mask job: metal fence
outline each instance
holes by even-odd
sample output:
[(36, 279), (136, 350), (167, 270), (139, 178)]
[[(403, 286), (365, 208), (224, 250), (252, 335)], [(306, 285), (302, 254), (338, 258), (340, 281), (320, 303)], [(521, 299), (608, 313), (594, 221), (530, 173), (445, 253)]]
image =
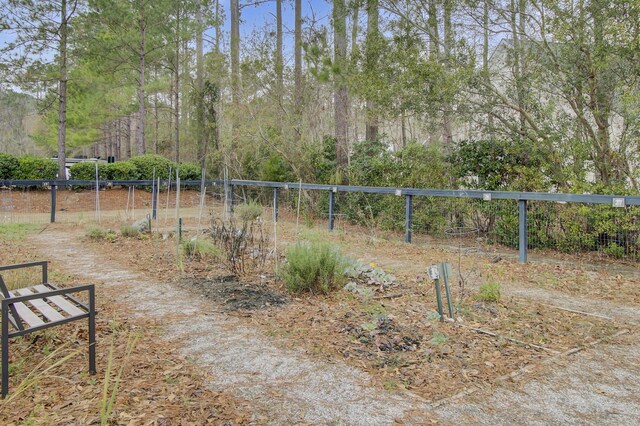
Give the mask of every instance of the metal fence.
[[(179, 214), (201, 222), (204, 213), (215, 207), (222, 214), (233, 209), (235, 204), (250, 199), (260, 199), (263, 204), (271, 206), (275, 221), (282, 206), (297, 209), (303, 204), (303, 214), (326, 219), (329, 231), (343, 221), (363, 224), (373, 229), (403, 229), (405, 242), (429, 237), (434, 241), (464, 241), (469, 246), (492, 244), (517, 249), (520, 261), (524, 263), (531, 249), (635, 261), (640, 261), (640, 196), (488, 191), (441, 190), (408, 188), (372, 187), (235, 180), (184, 181), (179, 184), (183, 191), (180, 198), (175, 182), (159, 181), (1, 181), (0, 221), (41, 223), (60, 221), (76, 223), (97, 220), (131, 220), (149, 214), (168, 223)], [(92, 190), (79, 192), (81, 188)]]

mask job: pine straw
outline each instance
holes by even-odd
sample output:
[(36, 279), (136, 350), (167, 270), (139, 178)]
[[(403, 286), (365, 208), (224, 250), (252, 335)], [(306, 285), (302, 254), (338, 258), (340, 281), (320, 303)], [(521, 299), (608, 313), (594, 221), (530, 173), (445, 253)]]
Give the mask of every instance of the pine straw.
[[(302, 348), (310, 355), (330, 361), (339, 360), (370, 373), (381, 387), (395, 391), (408, 391), (430, 401), (435, 401), (457, 394), (464, 389), (493, 386), (502, 377), (532, 364), (538, 364), (554, 354), (615, 334), (620, 328), (612, 322), (546, 307), (534, 302), (508, 299), (494, 305), (479, 303), (467, 294), (462, 313), (465, 327), (428, 320), (436, 305), (431, 284), (415, 277), (419, 270), (452, 254), (440, 249), (428, 249), (387, 241), (369, 241), (361, 236), (338, 234), (324, 236), (366, 262), (373, 261), (399, 277), (399, 283), (385, 292), (376, 291), (371, 300), (365, 300), (343, 291), (324, 297), (298, 296), (285, 306), (263, 310), (243, 311), (235, 313), (246, 325), (259, 328), (276, 343), (285, 347)], [(90, 243), (94, 249), (128, 267), (162, 280), (172, 276), (180, 278), (172, 261), (174, 241), (119, 240), (114, 243)], [(185, 261), (183, 274), (193, 278), (229, 274), (212, 261)], [(274, 289), (282, 291), (282, 284), (274, 281), (266, 268), (242, 279), (249, 283), (265, 282)], [(289, 223), (280, 224), (282, 241), (296, 241)], [(430, 343), (436, 334), (445, 335), (446, 341), (438, 344)], [(498, 334), (493, 336), (476, 332), (468, 327), (480, 328)], [(492, 268), (486, 259), (478, 268)], [(536, 345), (545, 346), (549, 351), (539, 350)], [(378, 321), (381, 313), (388, 321)], [(465, 259), (466, 265), (474, 259)], [(509, 269), (513, 265), (500, 266)]]
[[(0, 401), (0, 425), (33, 424), (71, 424), (84, 425), (100, 423), (100, 404), (111, 342), (115, 339), (111, 388), (118, 368), (124, 364), (123, 373), (109, 424), (126, 425), (159, 424), (186, 425), (219, 424), (249, 424), (250, 410), (247, 402), (241, 401), (227, 393), (211, 391), (207, 386), (210, 377), (189, 360), (179, 355), (179, 346), (160, 337), (161, 324), (140, 318), (129, 319), (123, 307), (117, 308), (113, 300), (98, 287), (97, 298), (99, 313), (97, 317), (97, 375), (88, 375), (87, 324), (82, 320), (12, 340), (10, 347), (10, 392), (6, 401)], [(11, 251), (6, 242), (0, 241), (1, 264), (27, 260), (32, 251), (25, 242), (11, 241)], [(37, 380), (20, 394), (12, 394), (43, 360), (49, 353), (54, 355), (40, 367), (40, 372), (54, 366)], [(125, 360), (125, 349), (129, 334), (137, 334), (139, 338), (130, 356)], [(71, 357), (56, 367), (56, 362), (66, 356)], [(70, 276), (66, 285), (76, 284)]]

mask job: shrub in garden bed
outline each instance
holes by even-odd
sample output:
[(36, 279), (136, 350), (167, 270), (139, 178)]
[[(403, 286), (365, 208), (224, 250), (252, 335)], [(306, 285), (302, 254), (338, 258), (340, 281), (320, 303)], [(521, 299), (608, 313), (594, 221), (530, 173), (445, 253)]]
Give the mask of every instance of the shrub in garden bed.
[(30, 156), (19, 157), (19, 167), (15, 174), (14, 179), (19, 180), (52, 180), (56, 179), (58, 171), (58, 164), (53, 160), (46, 158)]
[(128, 161), (136, 167), (139, 175), (139, 179), (144, 180), (151, 180), (154, 176), (154, 168), (155, 170), (155, 177), (164, 180), (169, 178), (170, 169), (173, 174), (176, 169), (176, 163), (164, 157), (157, 155), (140, 155), (129, 159)]
[(105, 164), (104, 168), (105, 178), (109, 180), (139, 180), (139, 174), (138, 169), (135, 164), (129, 161), (123, 161), (119, 162)]
[[(90, 161), (73, 164), (70, 168), (70, 176), (72, 180), (96, 180), (96, 162)], [(98, 172), (98, 178), (102, 180), (103, 179), (107, 179), (106, 173), (106, 169), (107, 163), (97, 162)]]
[(340, 288), (344, 283), (345, 279), (344, 272), (347, 263), (338, 249), (327, 243), (314, 242), (312, 243), (298, 243), (288, 249), (287, 256), (287, 263), (282, 267), (280, 274), (288, 290), (292, 292), (300, 292), (309, 291), (313, 293), (328, 293), (332, 290)]
[(20, 163), (17, 157), (9, 154), (0, 153), (0, 179), (15, 179), (16, 172), (20, 169)]

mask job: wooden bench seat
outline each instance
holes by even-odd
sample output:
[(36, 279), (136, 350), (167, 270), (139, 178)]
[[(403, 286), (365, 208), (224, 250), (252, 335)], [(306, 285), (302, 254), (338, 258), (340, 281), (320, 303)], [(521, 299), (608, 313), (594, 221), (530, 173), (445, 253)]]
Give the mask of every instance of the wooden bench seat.
[[(2, 356), (2, 398), (8, 393), (8, 364), (9, 338), (20, 336), (75, 320), (88, 319), (89, 331), (89, 372), (95, 375), (95, 292), (94, 285), (87, 285), (68, 288), (58, 288), (48, 282), (47, 261), (41, 261), (14, 265), (0, 266), (0, 271), (11, 270), (32, 267), (42, 267), (42, 282), (32, 286), (9, 291), (1, 274), (0, 277), (0, 290), (2, 298), (1, 310), (2, 318), (1, 324), (2, 328), (1, 344)], [(87, 292), (88, 296), (88, 304), (83, 303), (71, 294)]]

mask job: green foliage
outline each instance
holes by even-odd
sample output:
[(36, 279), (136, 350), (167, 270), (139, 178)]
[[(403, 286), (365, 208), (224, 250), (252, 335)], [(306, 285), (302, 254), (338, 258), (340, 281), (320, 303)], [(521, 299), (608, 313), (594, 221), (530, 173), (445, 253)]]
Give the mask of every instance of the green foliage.
[(485, 302), (496, 303), (500, 301), (501, 295), (501, 287), (499, 283), (492, 281), (487, 282), (487, 283), (480, 285), (479, 291), (477, 295), (478, 299)]
[(72, 165), (70, 169), (71, 179), (74, 180), (96, 180), (96, 163), (98, 168), (98, 179), (106, 179), (106, 169), (107, 163), (99, 162), (92, 162), (83, 162), (77, 163)]
[(220, 258), (222, 255), (222, 251), (215, 245), (211, 242), (201, 238), (182, 241), (180, 246), (182, 251), (187, 257), (200, 259), (215, 258)]
[(128, 237), (128, 238), (132, 237), (136, 237), (140, 235), (139, 229), (134, 226), (125, 224), (120, 227), (120, 232), (123, 237)]
[(121, 162), (109, 163), (104, 165), (104, 174), (106, 179), (111, 180), (135, 180), (139, 179), (139, 173), (137, 168), (135, 164), (129, 161), (119, 161)]
[(55, 180), (58, 172), (58, 164), (53, 160), (46, 158), (31, 156), (19, 157), (19, 169), (17, 170), (15, 179), (22, 180)]
[[(176, 163), (160, 155), (139, 155), (127, 160), (136, 167), (138, 171), (139, 179), (144, 180), (149, 180), (153, 179), (155, 169), (155, 177), (164, 180), (169, 178), (169, 174), (171, 170), (173, 180), (175, 176), (175, 172), (177, 167)], [(197, 180), (201, 177), (198, 175)]]
[(461, 141), (447, 159), (452, 165), (456, 177), (460, 179), (467, 186), (480, 189), (493, 190), (503, 190), (507, 189), (525, 191), (546, 190), (551, 184), (556, 183), (550, 150), (543, 143), (535, 144), (528, 140), (519, 139), (515, 140), (471, 140)]
[(0, 227), (0, 240), (22, 240), (27, 235), (34, 232), (41, 228), (37, 225), (33, 224), (2, 224)]
[(4, 153), (0, 153), (0, 179), (13, 179), (20, 167), (20, 163), (17, 157), (9, 154)]
[(201, 180), (202, 176), (200, 166), (196, 164), (192, 163), (183, 163), (179, 165), (178, 174), (181, 180)]
[(289, 164), (286, 163), (282, 157), (276, 154), (271, 154), (262, 164), (261, 179), (266, 181), (283, 182), (289, 182), (295, 179), (294, 175)]
[(249, 203), (240, 204), (234, 208), (234, 213), (236, 217), (240, 219), (241, 222), (252, 222), (262, 215), (263, 209), (261, 205), (254, 201), (250, 201)]
[(98, 240), (104, 240), (112, 242), (117, 239), (117, 234), (113, 231), (109, 229), (106, 230), (100, 227), (96, 226), (90, 226), (86, 232), (86, 236), (91, 239)]
[(292, 292), (301, 292), (308, 291), (312, 293), (320, 293), (327, 294), (332, 290), (340, 288), (345, 279), (343, 272), (345, 268), (345, 262), (339, 251), (327, 243), (298, 243), (287, 250), (287, 262), (280, 271), (282, 277), (288, 290)]

